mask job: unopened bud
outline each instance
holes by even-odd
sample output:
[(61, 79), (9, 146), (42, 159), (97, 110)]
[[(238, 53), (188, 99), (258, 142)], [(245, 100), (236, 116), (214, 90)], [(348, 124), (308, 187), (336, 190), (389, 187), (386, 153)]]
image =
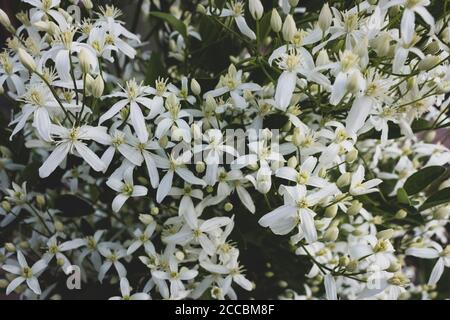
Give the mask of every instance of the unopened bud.
[(292, 15), (289, 14), (286, 18), (283, 24), (282, 29), (283, 39), (286, 41), (291, 41), (294, 37), (297, 31), (297, 29), (295, 21), (292, 16)]
[(81, 49), (78, 56), (81, 70), (82, 70), (83, 74), (87, 74), (90, 73), (91, 64), (90, 61), (89, 56), (86, 50), (87, 49)]
[(34, 72), (36, 69), (36, 64), (34, 60), (31, 55), (27, 53), (24, 49), (20, 48), (18, 50), (19, 59), (23, 66), (31, 72)]
[(289, 0), (289, 5), (292, 7), (296, 7), (298, 5), (299, 1), (300, 0)]
[(353, 216), (357, 215), (361, 210), (363, 206), (362, 203), (357, 200), (355, 200), (351, 202), (351, 206), (348, 208), (347, 213), (348, 215)]
[(195, 169), (197, 173), (203, 173), (205, 171), (206, 167), (205, 163), (201, 161), (200, 161), (196, 163)]
[(152, 216), (148, 214), (141, 214), (139, 215), (139, 219), (143, 224), (147, 225), (151, 224), (154, 220)]
[(154, 216), (159, 214), (159, 209), (158, 207), (155, 207), (151, 208), (151, 214), (154, 215)]
[(377, 235), (376, 235), (378, 239), (391, 239), (394, 234), (394, 230), (392, 229), (385, 229), (387, 230), (383, 230), (377, 233)]
[(0, 288), (3, 289), (7, 287), (9, 283), (6, 279), (0, 279)]
[(407, 217), (407, 213), (404, 209), (400, 209), (400, 211), (399, 209), (395, 215), (395, 218), (398, 219), (403, 219)]
[(321, 30), (324, 32), (330, 28), (332, 21), (333, 16), (329, 6), (328, 3), (325, 3), (322, 8), (319, 15), (319, 19), (318, 24)]
[(198, 4), (196, 8), (196, 11), (201, 14), (206, 14), (207, 12), (206, 8), (201, 4)]
[(54, 226), (55, 230), (59, 232), (63, 231), (64, 227), (63, 223), (62, 222), (57, 220), (57, 221), (54, 222)]
[(436, 210), (433, 214), (434, 217), (439, 220), (443, 220), (447, 219), (450, 214), (450, 207), (446, 206), (448, 207), (442, 207)]
[(260, 0), (249, 0), (249, 10), (254, 20), (260, 20), (262, 17), (264, 13), (264, 8)]
[(358, 150), (354, 149), (351, 150), (351, 151), (346, 154), (346, 158), (345, 159), (347, 163), (353, 163), (358, 157)]
[(233, 210), (233, 204), (229, 202), (227, 202), (224, 206), (224, 210), (227, 212), (229, 212)]
[(271, 16), (271, 22), (270, 20), (272, 30), (277, 33), (280, 32), (283, 25), (282, 19), (281, 18), (277, 10), (273, 8)]
[(46, 202), (46, 200), (44, 196), (40, 194), (39, 193), (36, 197), (36, 202), (38, 206), (42, 208), (43, 207), (45, 206)]
[(93, 96), (93, 97), (98, 98), (102, 97), (104, 90), (104, 86), (105, 88), (104, 82), (100, 74), (93, 81), (90, 89)]
[(350, 260), (348, 256), (343, 256), (339, 258), (339, 266), (341, 266), (346, 267), (350, 262)]
[(2, 209), (6, 211), (6, 212), (10, 212), (11, 210), (11, 204), (7, 201), (5, 200), (1, 202), (1, 205)]
[(338, 205), (336, 204), (334, 204), (326, 208), (324, 213), (325, 217), (329, 218), (333, 218), (337, 215), (338, 209)]
[(298, 163), (297, 157), (296, 156), (292, 156), (292, 157), (288, 159), (287, 165), (292, 168), (293, 168), (297, 167)]
[(12, 253), (16, 251), (16, 248), (14, 244), (9, 242), (4, 245), (6, 246), (4, 246), (6, 251)]
[(0, 11), (0, 22), (9, 32), (14, 33), (15, 33), (15, 29), (12, 25), (8, 16), (1, 8)]
[(191, 82), (191, 90), (194, 94), (195, 95), (200, 95), (201, 93), (201, 87), (197, 80), (196, 79), (192, 79)]
[(436, 131), (429, 131), (425, 134), (424, 138), (425, 142), (430, 143), (431, 143), (435, 140), (436, 136)]
[(65, 262), (66, 261), (62, 258), (58, 258), (56, 261), (58, 266), (64, 266)]
[(87, 10), (91, 10), (93, 8), (93, 4), (91, 0), (82, 0), (83, 5)]
[(30, 243), (27, 241), (21, 241), (19, 244), (19, 246), (20, 248), (25, 250), (30, 248)]
[(339, 229), (336, 227), (331, 227), (325, 232), (324, 236), (324, 240), (329, 242), (333, 242), (337, 240), (339, 233)]
[(175, 254), (175, 258), (180, 262), (184, 260), (185, 259), (185, 255), (184, 252), (180, 251), (177, 251)]
[(346, 172), (340, 176), (337, 181), (336, 184), (338, 187), (338, 188), (342, 188), (348, 186), (350, 184), (351, 180), (351, 174), (348, 172)]
[(426, 71), (434, 67), (439, 63), (440, 59), (438, 56), (434, 55), (428, 55), (418, 63), (418, 70), (421, 71)]

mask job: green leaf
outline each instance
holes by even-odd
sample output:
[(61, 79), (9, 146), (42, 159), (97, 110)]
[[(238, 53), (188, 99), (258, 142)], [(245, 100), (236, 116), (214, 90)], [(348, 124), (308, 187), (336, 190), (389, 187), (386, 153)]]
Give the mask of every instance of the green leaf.
[(147, 64), (146, 73), (145, 83), (153, 85), (159, 76), (160, 77), (164, 77), (166, 74), (166, 70), (165, 70), (162, 58), (160, 54), (155, 52), (152, 52), (151, 56)]
[(440, 190), (428, 198), (419, 209), (421, 211), (425, 210), (429, 208), (450, 202), (450, 187), (449, 187), (441, 190)]
[(150, 15), (158, 18), (162, 19), (168, 23), (186, 39), (187, 39), (187, 28), (185, 24), (183, 22), (172, 15), (167, 13), (161, 12), (151, 12)]
[(402, 204), (411, 205), (408, 194), (404, 188), (399, 188), (397, 192), (397, 198), (398, 202)]
[(423, 169), (415, 173), (407, 179), (405, 183), (403, 188), (404, 188), (408, 195), (413, 195), (423, 190), (437, 179), (443, 174), (445, 173), (446, 169), (441, 166), (430, 166)]
[(73, 218), (77, 217), (81, 217), (90, 215), (94, 213), (94, 209), (92, 205), (87, 201), (85, 199), (75, 195), (66, 194), (62, 195), (56, 199), (55, 208), (61, 211), (60, 216)]

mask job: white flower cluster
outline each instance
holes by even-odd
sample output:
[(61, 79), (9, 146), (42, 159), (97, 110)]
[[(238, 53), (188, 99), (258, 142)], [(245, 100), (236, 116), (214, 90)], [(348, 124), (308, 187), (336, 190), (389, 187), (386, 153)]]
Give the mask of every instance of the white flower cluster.
[[(3, 128), (0, 153), (0, 191), (4, 196), (0, 210), (0, 287), (27, 299), (66, 297), (66, 278), (76, 269), (80, 270), (82, 286), (115, 285), (118, 289), (107, 293), (115, 299), (237, 299), (240, 293), (251, 297), (261, 278), (277, 276), (270, 272), (260, 275), (250, 268), (246, 276), (240, 260), (250, 261), (242, 252), (248, 240), (265, 247), (251, 237), (258, 233), (288, 246), (291, 254), (311, 265), (300, 278), (280, 282), (279, 299), (382, 299), (442, 297), (436, 285), (450, 263), (447, 228), (450, 216), (450, 182), (446, 168), (450, 163), (450, 151), (445, 145), (450, 103), (450, 18), (440, 1), (420, 0), (365, 0), (348, 9), (339, 0), (331, 7), (325, 3), (319, 12), (308, 12), (295, 1), (280, 0), (277, 8), (265, 8), (260, 0), (226, 1), (224, 8), (211, 1), (198, 1), (197, 12), (189, 12), (178, 0), (164, 13), (160, 1), (143, 1), (137, 12), (153, 25), (157, 32), (145, 37), (135, 33), (139, 21), (131, 21), (133, 33), (121, 19), (121, 9), (84, 0), (64, 8), (61, 0), (23, 0), (31, 9), (16, 16), (22, 25), (17, 29), (0, 9), (0, 22), (11, 35), (0, 55), (0, 86), (14, 111), (8, 128)], [(237, 41), (241, 48), (221, 73), (202, 72), (189, 64), (196, 54), (225, 39)], [(169, 77), (149, 82), (146, 68), (156, 55), (164, 57)], [(206, 21), (220, 29), (224, 39), (205, 39), (200, 25)], [(416, 258), (431, 259), (436, 263), (429, 271)], [(270, 264), (288, 264), (274, 256)], [(428, 11), (437, 5), (439, 18)]]

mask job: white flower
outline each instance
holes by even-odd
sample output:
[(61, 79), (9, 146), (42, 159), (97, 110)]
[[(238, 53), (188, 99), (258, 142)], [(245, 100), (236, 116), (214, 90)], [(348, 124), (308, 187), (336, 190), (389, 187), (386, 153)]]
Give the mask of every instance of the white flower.
[(152, 275), (161, 292), (168, 292), (167, 284), (166, 284), (165, 280), (168, 280), (170, 283), (170, 291), (173, 296), (178, 296), (179, 292), (184, 291), (185, 287), (182, 281), (187, 281), (193, 279), (198, 275), (198, 271), (194, 270), (190, 270), (185, 267), (179, 268), (178, 263), (174, 257), (170, 255), (168, 263), (168, 271), (162, 271), (156, 270), (152, 271)]
[(391, 0), (385, 7), (385, 9), (394, 6), (399, 5), (403, 5), (404, 9), (401, 21), (401, 34), (406, 43), (410, 43), (413, 39), (415, 31), (415, 13), (419, 14), (424, 21), (430, 26), (430, 33), (434, 33), (435, 23), (433, 16), (426, 10), (426, 6), (430, 5), (430, 0)]
[(260, 85), (253, 83), (243, 83), (243, 78), (242, 70), (237, 70), (233, 64), (229, 66), (228, 72), (225, 76), (221, 77), (221, 81), (216, 89), (206, 92), (203, 96), (204, 100), (209, 96), (214, 98), (229, 93), (235, 107), (242, 109), (246, 108), (248, 104), (245, 99), (242, 95), (243, 91), (257, 91), (261, 89)]
[(298, 184), (307, 185), (320, 188), (325, 187), (328, 183), (327, 181), (313, 174), (313, 171), (316, 166), (317, 162), (317, 158), (309, 155), (301, 165), (298, 171), (293, 168), (287, 166), (278, 169), (275, 173), (277, 177), (281, 178), (298, 183)]
[(352, 177), (350, 187), (350, 194), (353, 195), (361, 195), (379, 191), (375, 188), (374, 187), (382, 183), (382, 179), (374, 179), (367, 181), (363, 183), (365, 174), (365, 169), (363, 165), (360, 165), (356, 171), (352, 175)]
[(106, 132), (106, 127), (98, 127), (84, 126), (68, 129), (61, 126), (51, 125), (51, 134), (59, 139), (56, 147), (47, 159), (39, 169), (39, 174), (41, 178), (47, 178), (59, 165), (66, 157), (69, 153), (74, 154), (76, 150), (78, 156), (82, 157), (95, 171), (102, 171), (105, 169), (105, 165), (95, 153), (90, 149), (86, 145), (83, 141), (92, 140), (102, 144), (108, 144), (109, 137)]
[(35, 294), (40, 295), (41, 293), (41, 289), (37, 278), (42, 271), (47, 267), (47, 263), (42, 259), (38, 261), (31, 267), (29, 267), (27, 262), (21, 251), (18, 251), (17, 254), (18, 265), (3, 265), (3, 270), (18, 276), (14, 280), (10, 282), (6, 290), (6, 294), (9, 294), (17, 288), (21, 284), (26, 281), (28, 286)]
[(231, 16), (233, 17), (240, 32), (252, 40), (256, 40), (256, 36), (254, 32), (250, 29), (246, 21), (245, 20), (244, 15), (245, 11), (244, 4), (242, 1), (233, 1), (231, 4), (227, 2), (227, 5), (229, 9), (223, 9), (220, 16), (222, 17), (226, 17)]
[(47, 251), (44, 255), (43, 258), (48, 265), (55, 256), (58, 264), (62, 264), (63, 271), (67, 273), (68, 269), (71, 265), (69, 259), (61, 252), (70, 251), (76, 249), (84, 245), (85, 243), (83, 239), (76, 239), (64, 242), (65, 243), (58, 244), (56, 235), (48, 239), (47, 246)]
[(113, 211), (118, 212), (127, 200), (131, 197), (140, 197), (144, 196), (148, 193), (148, 189), (144, 186), (134, 185), (133, 178), (133, 166), (124, 171), (123, 176), (123, 181), (118, 179), (115, 177), (110, 178), (106, 183), (109, 187), (119, 193), (114, 199), (112, 205)]
[(151, 109), (152, 103), (151, 99), (144, 97), (147, 95), (146, 88), (139, 84), (138, 85), (134, 79), (126, 82), (126, 88), (122, 88), (123, 92), (119, 92), (105, 96), (108, 98), (118, 97), (123, 99), (117, 102), (105, 113), (99, 118), (99, 125), (100, 125), (107, 120), (113, 117), (123, 109), (128, 106), (130, 107), (129, 112), (129, 116), (133, 127), (140, 141), (144, 143), (148, 140), (149, 136), (146, 126), (144, 116), (139, 104)]
[(132, 243), (131, 243), (127, 250), (127, 255), (131, 255), (133, 253), (143, 245), (145, 249), (146, 252), (150, 254), (154, 254), (155, 252), (155, 248), (151, 240), (152, 237), (156, 227), (156, 222), (151, 222), (146, 228), (143, 233), (140, 229), (135, 229), (134, 235), (137, 239)]
[(448, 246), (443, 250), (442, 246), (435, 242), (431, 242), (432, 247), (430, 248), (411, 247), (406, 250), (405, 253), (407, 255), (428, 259), (438, 259), (431, 273), (428, 283), (430, 285), (436, 285), (442, 275), (444, 271), (444, 267), (450, 267), (450, 246)]
[(143, 293), (135, 293), (131, 295), (131, 291), (132, 289), (128, 281), (124, 276), (120, 280), (120, 288), (122, 296), (118, 296), (112, 297), (108, 300), (149, 300), (150, 298), (149, 294)]
[(297, 185), (291, 187), (283, 186), (280, 192), (284, 197), (284, 205), (266, 214), (259, 220), (259, 224), (264, 227), (269, 227), (276, 235), (284, 235), (289, 233), (298, 225), (300, 226), (308, 243), (314, 243), (317, 239), (317, 231), (314, 222), (314, 216), (317, 214), (309, 208), (312, 207), (328, 196), (338, 193), (335, 185), (330, 185), (324, 188), (308, 194), (305, 185)]
[(111, 248), (104, 246), (100, 246), (98, 249), (100, 253), (105, 259), (104, 263), (100, 267), (98, 275), (98, 281), (102, 282), (106, 274), (111, 267), (114, 266), (120, 278), (125, 277), (127, 272), (123, 264), (118, 260), (126, 256), (126, 251), (118, 246), (114, 246)]
[(159, 163), (159, 167), (168, 171), (161, 180), (160, 184), (157, 191), (157, 202), (162, 202), (169, 192), (172, 186), (173, 178), (175, 173), (185, 181), (191, 184), (205, 186), (206, 184), (203, 180), (198, 178), (190, 171), (184, 166), (191, 161), (192, 154), (189, 150), (178, 157), (174, 159), (171, 155), (169, 159), (161, 158)]

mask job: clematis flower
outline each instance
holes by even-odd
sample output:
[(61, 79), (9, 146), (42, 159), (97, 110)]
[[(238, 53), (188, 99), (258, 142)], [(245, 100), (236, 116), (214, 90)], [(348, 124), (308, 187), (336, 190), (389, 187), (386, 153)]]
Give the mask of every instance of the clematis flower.
[(6, 290), (6, 294), (8, 295), (16, 289), (20, 285), (24, 282), (26, 282), (28, 286), (35, 294), (40, 295), (41, 293), (41, 289), (37, 278), (47, 266), (47, 263), (43, 259), (39, 260), (30, 268), (24, 256), (20, 250), (17, 253), (18, 266), (6, 264), (2, 266), (3, 270), (18, 276), (14, 280), (10, 282)]
[(229, 17), (229, 16), (233, 17), (236, 24), (240, 32), (252, 40), (256, 40), (256, 36), (254, 32), (250, 29), (244, 17), (245, 10), (243, 1), (234, 1), (230, 3), (227, 3), (228, 9), (223, 9), (220, 16), (223, 17)]
[(119, 193), (114, 199), (112, 204), (112, 208), (114, 212), (119, 212), (121, 208), (127, 200), (131, 197), (140, 197), (144, 196), (148, 193), (148, 189), (144, 186), (134, 185), (133, 178), (133, 168), (131, 167), (124, 171), (123, 177), (123, 181), (119, 180), (114, 177), (109, 179), (106, 183), (109, 187)]
[(299, 224), (308, 243), (314, 243), (317, 239), (317, 231), (314, 222), (314, 217), (316, 213), (310, 209), (312, 207), (327, 197), (337, 193), (337, 189), (335, 185), (330, 185), (324, 188), (308, 194), (305, 185), (297, 185), (292, 187), (284, 186), (280, 189), (280, 194), (284, 195), (284, 205), (264, 215), (258, 222), (261, 226), (270, 228), (275, 234), (284, 235), (290, 233)]
[(365, 170), (364, 166), (360, 165), (357, 170), (353, 174), (351, 179), (350, 190), (350, 194), (355, 195), (361, 195), (376, 192), (379, 190), (373, 187), (377, 186), (383, 181), (380, 179), (374, 179), (364, 182)]
[(87, 147), (84, 141), (92, 140), (102, 144), (107, 144), (109, 139), (105, 127), (98, 127), (84, 126), (68, 129), (61, 126), (51, 125), (51, 135), (59, 139), (57, 146), (39, 169), (39, 174), (41, 178), (47, 178), (59, 165), (66, 157), (69, 153), (76, 154), (81, 157), (96, 171), (102, 171), (105, 169), (105, 165), (92, 150)]
[(146, 293), (137, 293), (131, 294), (132, 289), (130, 285), (128, 280), (124, 277), (123, 276), (120, 280), (120, 285), (121, 295), (123, 296), (115, 296), (110, 298), (109, 300), (149, 300), (150, 296)]
[(435, 242), (431, 242), (431, 248), (412, 247), (407, 249), (405, 253), (406, 255), (413, 256), (420, 258), (429, 259), (437, 259), (436, 263), (431, 273), (428, 283), (430, 285), (436, 285), (443, 273), (445, 267), (450, 267), (450, 246), (448, 246), (443, 250), (442, 246)]

